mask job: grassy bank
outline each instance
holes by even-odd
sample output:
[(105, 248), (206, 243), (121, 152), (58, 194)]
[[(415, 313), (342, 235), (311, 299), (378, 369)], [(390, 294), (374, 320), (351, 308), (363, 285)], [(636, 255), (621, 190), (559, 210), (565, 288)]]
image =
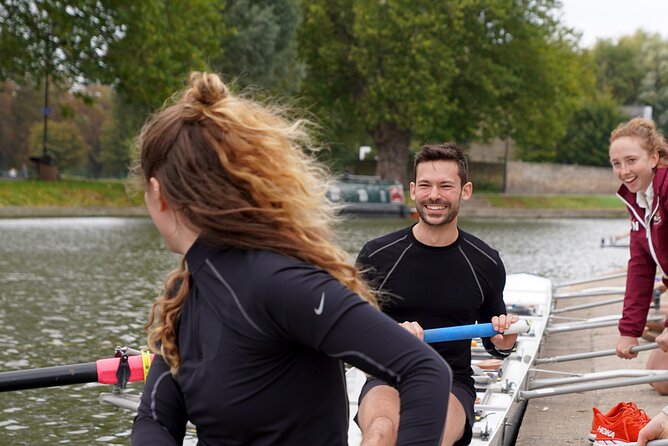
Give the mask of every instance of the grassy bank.
[[(41, 216), (125, 215), (145, 215), (142, 193), (130, 195), (126, 192), (125, 182), (120, 180), (86, 180), (64, 179), (59, 181), (49, 182), (34, 180), (0, 180), (0, 217)], [(560, 210), (564, 210), (561, 215), (581, 215), (583, 211), (590, 211), (595, 215), (610, 215), (611, 210), (615, 216), (618, 210), (620, 215), (625, 216), (624, 205), (613, 195), (507, 195), (495, 193), (479, 193), (474, 193), (474, 198), (464, 206), (468, 210), (490, 211), (493, 216), (514, 215), (520, 211), (532, 214), (539, 213), (549, 216)]]
[(125, 189), (125, 183), (120, 180), (64, 180), (49, 182), (34, 180), (2, 180), (0, 184), (0, 208), (15, 207), (34, 207), (38, 208), (47, 207), (86, 208), (123, 208), (143, 206), (143, 198), (140, 193), (130, 197)]
[(624, 204), (614, 194), (606, 195), (510, 195), (486, 193), (475, 194), (475, 196), (495, 208), (528, 209), (596, 209), (625, 210)]

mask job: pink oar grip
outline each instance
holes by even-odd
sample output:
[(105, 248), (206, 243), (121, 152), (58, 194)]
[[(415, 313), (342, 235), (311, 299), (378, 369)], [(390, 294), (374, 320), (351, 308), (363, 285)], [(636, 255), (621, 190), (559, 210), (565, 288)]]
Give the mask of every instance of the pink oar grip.
[[(116, 357), (114, 358), (101, 359), (96, 361), (98, 380), (99, 383), (104, 384), (117, 384), (116, 373), (121, 359)], [(128, 357), (128, 363), (131, 371), (129, 381), (131, 382), (144, 380), (143, 363), (141, 355)], [(150, 356), (152, 362), (154, 358), (153, 353)]]

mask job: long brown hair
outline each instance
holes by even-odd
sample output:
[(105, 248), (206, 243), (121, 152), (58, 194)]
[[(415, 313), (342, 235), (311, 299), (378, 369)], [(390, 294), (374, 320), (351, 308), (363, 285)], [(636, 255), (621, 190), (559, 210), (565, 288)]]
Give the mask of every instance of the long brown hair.
[(657, 130), (653, 120), (638, 117), (626, 122), (621, 123), (611, 134), (609, 141), (611, 145), (617, 139), (623, 137), (633, 137), (638, 138), (641, 142), (641, 147), (649, 153), (647, 154), (657, 153), (659, 156), (659, 165), (664, 165), (668, 164), (668, 145), (663, 135)]
[[(189, 87), (174, 97), (171, 102), (153, 115), (144, 126), (139, 139), (141, 151), (136, 173), (145, 183), (154, 176), (161, 185), (163, 196), (170, 206), (184, 216), (187, 223), (199, 230), (202, 238), (213, 244), (239, 248), (271, 250), (312, 264), (326, 271), (350, 289), (374, 305), (376, 301), (343, 250), (334, 243), (332, 224), (336, 220), (334, 209), (324, 196), (332, 176), (313, 156), (308, 120), (287, 118), (288, 109), (273, 105), (263, 105), (239, 95), (232, 94), (217, 74), (194, 72), (189, 76)], [(150, 348), (164, 356), (174, 374), (178, 371), (180, 357), (176, 340), (176, 322), (189, 291), (189, 275), (186, 262), (182, 260), (180, 266), (166, 277), (163, 291), (152, 306), (148, 323)]]

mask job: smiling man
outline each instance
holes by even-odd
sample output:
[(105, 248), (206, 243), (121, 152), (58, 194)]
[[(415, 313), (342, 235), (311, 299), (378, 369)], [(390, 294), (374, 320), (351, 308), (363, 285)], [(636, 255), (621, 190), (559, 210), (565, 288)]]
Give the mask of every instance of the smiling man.
[[(492, 322), (496, 331), (502, 332), (519, 318), (507, 315), (503, 297), (506, 275), (499, 253), (479, 239), (458, 228), (458, 217), (461, 201), (471, 198), (473, 186), (469, 181), (468, 165), (464, 151), (454, 143), (424, 145), (415, 156), (415, 181), (410, 183), (410, 194), (415, 203), (419, 219), (418, 223), (368, 242), (361, 251), (356, 262), (369, 282), (378, 292), (383, 311), (419, 338), (423, 338), (423, 329)], [(470, 340), (431, 344), (452, 367), (453, 382), (441, 445), (465, 445), (471, 443), (475, 389), (472, 377)], [(370, 379), (361, 390), (358, 420), (363, 436), (363, 446), (394, 444), (399, 423), (400, 397), (395, 389), (379, 379)], [(511, 353), (517, 335), (498, 335), (483, 340), (484, 347), (494, 356), (503, 358)]]

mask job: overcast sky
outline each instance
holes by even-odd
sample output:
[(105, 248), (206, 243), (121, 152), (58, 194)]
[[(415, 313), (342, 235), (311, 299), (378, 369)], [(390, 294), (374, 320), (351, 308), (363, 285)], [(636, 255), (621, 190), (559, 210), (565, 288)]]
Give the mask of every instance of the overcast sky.
[(659, 32), (665, 39), (668, 35), (668, 0), (562, 0), (563, 8), (563, 20), (566, 25), (576, 29), (582, 33), (580, 43), (581, 47), (589, 47), (595, 43), (598, 38), (617, 38), (624, 35), (633, 34), (637, 29), (641, 28), (649, 32)]

